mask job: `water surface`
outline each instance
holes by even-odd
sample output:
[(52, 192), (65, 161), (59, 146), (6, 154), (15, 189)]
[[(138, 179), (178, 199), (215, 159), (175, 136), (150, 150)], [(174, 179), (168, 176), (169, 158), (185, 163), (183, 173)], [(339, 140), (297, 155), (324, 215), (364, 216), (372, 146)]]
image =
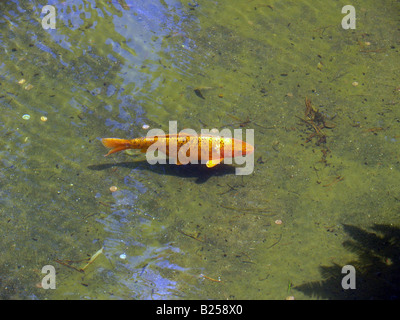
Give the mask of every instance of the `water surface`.
[[(126, 1), (15, 1), (0, 2), (0, 136), (0, 232), (0, 296), (5, 299), (284, 299), (289, 295), (299, 299), (398, 298), (399, 244), (399, 127), (400, 119), (398, 2), (354, 2), (357, 16), (356, 30), (343, 30), (341, 8), (349, 3), (318, 1), (231, 1), (203, 2), (170, 0)], [(104, 158), (106, 151), (99, 141), (103, 137), (131, 138), (146, 135), (143, 125), (168, 131), (169, 121), (177, 121), (179, 128), (255, 129), (255, 171), (249, 176), (235, 176), (235, 165), (222, 165), (210, 170), (199, 166), (148, 165), (144, 156), (135, 152), (117, 154)], [(325, 141), (319, 141), (312, 127), (304, 122), (306, 97), (331, 125), (323, 130)], [(341, 289), (341, 267), (348, 264), (354, 265), (357, 272), (357, 289), (345, 291)], [(57, 273), (55, 290), (41, 288), (43, 265), (54, 265)], [(56, 7), (56, 29), (42, 28), (42, 7), (47, 4)], [(87, 262), (101, 247), (104, 252), (81, 272)]]

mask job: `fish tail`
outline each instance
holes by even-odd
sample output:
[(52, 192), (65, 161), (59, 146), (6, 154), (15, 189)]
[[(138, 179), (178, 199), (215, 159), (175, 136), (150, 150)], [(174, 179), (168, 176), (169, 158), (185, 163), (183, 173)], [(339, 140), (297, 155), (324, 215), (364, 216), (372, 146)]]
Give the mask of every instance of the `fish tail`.
[(107, 156), (113, 153), (115, 153), (124, 150), (134, 148), (130, 140), (125, 139), (111, 138), (104, 138), (101, 140), (104, 146), (112, 149), (104, 156)]

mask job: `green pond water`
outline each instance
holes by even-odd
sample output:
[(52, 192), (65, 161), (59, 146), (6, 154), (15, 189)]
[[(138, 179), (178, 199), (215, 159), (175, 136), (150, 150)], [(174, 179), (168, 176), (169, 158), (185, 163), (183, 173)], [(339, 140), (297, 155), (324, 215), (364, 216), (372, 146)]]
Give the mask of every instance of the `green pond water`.
[[(141, 1), (0, 1), (0, 299), (287, 299), (399, 299), (400, 233), (400, 62), (399, 1), (352, 1), (356, 14), (356, 29), (342, 28), (343, 10), (348, 1), (229, 1), (153, 0)], [(150, 165), (139, 152), (121, 152), (105, 158), (106, 149), (99, 140), (104, 137), (134, 138), (147, 135), (147, 126), (168, 131), (169, 121), (177, 121), (178, 129), (254, 129), (254, 171), (249, 175), (235, 175), (236, 164), (223, 164), (211, 169), (201, 166)], [(356, 289), (342, 289), (342, 266), (353, 265), (356, 271)], [(56, 10), (56, 29), (44, 29), (42, 7), (51, 4)], [(56, 289), (42, 288), (43, 266), (54, 266)], [(306, 99), (312, 103), (306, 115)]]

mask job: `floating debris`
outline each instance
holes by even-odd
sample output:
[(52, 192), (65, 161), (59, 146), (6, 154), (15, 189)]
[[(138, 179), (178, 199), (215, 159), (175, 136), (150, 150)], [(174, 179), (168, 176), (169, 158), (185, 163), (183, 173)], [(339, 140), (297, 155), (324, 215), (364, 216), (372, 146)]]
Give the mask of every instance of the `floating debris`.
[(195, 240), (200, 242), (204, 242), (205, 241), (197, 237), (201, 234), (199, 234), (196, 236), (191, 235), (182, 231), (183, 230), (178, 230), (180, 233)]
[(115, 186), (112, 186), (109, 188), (111, 192), (114, 192), (118, 190), (119, 189)]
[(24, 89), (26, 90), (30, 90), (34, 87), (33, 86), (32, 84), (28, 84), (27, 87), (26, 85)]
[(326, 116), (321, 113), (316, 108), (312, 106), (311, 101), (306, 96), (305, 101), (306, 108), (305, 111), (305, 119), (299, 118), (315, 131), (307, 138), (306, 142), (310, 142), (315, 135), (318, 139), (316, 143), (317, 147), (318, 146), (323, 143), (326, 144), (326, 134), (322, 130), (325, 128), (331, 129), (337, 126), (333, 123), (326, 120)]
[(150, 126), (146, 124), (143, 124), (142, 129), (146, 130), (150, 128)]
[(124, 260), (128, 257), (127, 256), (126, 254), (122, 254), (118, 257), (120, 257), (120, 259)]
[(22, 79), (18, 81), (18, 84), (22, 85), (23, 84), (27, 81), (24, 79)]
[(46, 116), (41, 116), (40, 120), (43, 122), (46, 122), (48, 120)]
[(271, 208), (256, 208), (258, 207), (253, 208), (245, 207), (247, 208), (242, 208), (226, 206), (221, 204), (220, 206), (226, 209), (232, 210), (240, 212), (244, 214), (253, 214), (265, 216), (273, 216), (277, 214), (275, 213), (273, 213)]
[(360, 84), (356, 81), (355, 81), (351, 83), (353, 84), (352, 85), (355, 87), (359, 85)]
[(24, 114), (22, 117), (22, 119), (27, 120), (31, 119), (30, 118), (30, 115), (28, 114)]
[(205, 99), (205, 98), (200, 90), (201, 89), (194, 89), (195, 94), (200, 98)]
[(222, 282), (222, 281), (219, 276), (218, 279), (215, 279), (207, 276), (203, 274), (200, 274), (200, 276), (211, 281), (216, 282)]
[(90, 259), (86, 265), (82, 268), (80, 270), (84, 271), (89, 265), (93, 263), (98, 256), (103, 253), (103, 251), (104, 247), (103, 247), (97, 251)]
[(205, 98), (202, 93), (202, 91), (206, 90), (210, 90), (214, 88), (213, 87), (203, 86), (199, 86), (194, 89), (195, 94), (200, 98), (205, 99)]
[(339, 175), (340, 176), (337, 176), (331, 183), (324, 185), (322, 186), (324, 187), (328, 187), (333, 185), (340, 181), (344, 180), (344, 177), (343, 177)]
[(277, 219), (276, 221), (275, 219), (275, 224), (280, 225), (283, 223), (281, 219)]
[(366, 132), (372, 132), (374, 133), (378, 131), (384, 130), (384, 128), (380, 127), (372, 127), (374, 128), (370, 128), (363, 131)]
[(62, 265), (72, 269), (81, 273), (84, 273), (84, 270), (80, 268), (76, 267), (73, 265), (71, 264), (75, 261), (67, 260), (55, 259), (54, 261)]

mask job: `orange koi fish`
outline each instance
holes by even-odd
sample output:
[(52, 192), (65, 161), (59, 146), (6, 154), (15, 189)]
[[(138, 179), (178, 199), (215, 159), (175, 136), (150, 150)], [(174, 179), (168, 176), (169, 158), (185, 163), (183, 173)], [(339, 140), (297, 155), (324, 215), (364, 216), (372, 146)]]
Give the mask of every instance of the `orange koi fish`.
[(254, 151), (254, 147), (250, 144), (237, 139), (210, 135), (193, 135), (180, 133), (180, 134), (174, 134), (155, 136), (144, 137), (133, 139), (104, 138), (101, 140), (104, 146), (112, 149), (104, 156), (107, 156), (113, 153), (128, 149), (140, 149), (142, 153), (146, 152), (152, 147), (166, 154), (168, 157), (176, 160), (176, 164), (179, 165), (190, 163), (200, 163), (197, 161), (205, 162), (207, 167), (211, 168), (221, 163), (224, 158), (231, 158), (248, 155)]

